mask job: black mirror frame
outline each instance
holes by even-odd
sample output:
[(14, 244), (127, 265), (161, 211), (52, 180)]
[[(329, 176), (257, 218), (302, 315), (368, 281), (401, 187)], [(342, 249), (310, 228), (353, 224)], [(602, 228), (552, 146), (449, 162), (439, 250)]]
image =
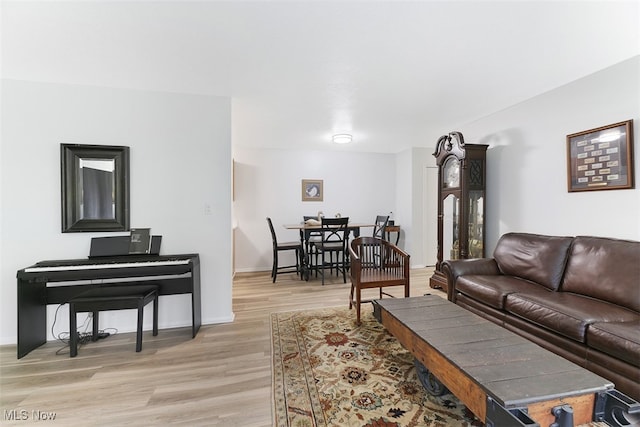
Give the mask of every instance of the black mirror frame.
[[(85, 145), (77, 144), (61, 144), (61, 191), (62, 233), (79, 232), (92, 232), (129, 231), (130, 212), (129, 205), (130, 199), (129, 176), (129, 147), (120, 146)], [(101, 159), (114, 160), (115, 170), (115, 219), (82, 219), (78, 217), (80, 201), (76, 188), (79, 172), (79, 162), (81, 158)]]

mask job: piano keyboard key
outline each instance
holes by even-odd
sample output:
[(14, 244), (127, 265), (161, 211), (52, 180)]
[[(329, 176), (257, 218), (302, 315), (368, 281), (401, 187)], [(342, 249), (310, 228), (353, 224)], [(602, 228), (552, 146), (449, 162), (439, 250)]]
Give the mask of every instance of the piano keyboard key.
[(84, 270), (98, 269), (117, 268), (128, 268), (151, 267), (173, 265), (184, 265), (189, 263), (191, 259), (181, 259), (177, 260), (148, 261), (134, 262), (120, 262), (96, 264), (63, 265), (52, 266), (30, 267), (24, 269), (25, 273), (33, 272), (52, 271), (61, 271)]

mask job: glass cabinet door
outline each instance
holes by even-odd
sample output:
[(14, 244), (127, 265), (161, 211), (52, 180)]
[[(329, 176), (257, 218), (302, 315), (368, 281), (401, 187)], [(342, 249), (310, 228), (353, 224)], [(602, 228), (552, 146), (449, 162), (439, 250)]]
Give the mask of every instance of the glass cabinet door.
[(459, 198), (452, 194), (450, 194), (444, 199), (443, 204), (443, 259), (459, 259), (459, 212), (460, 208), (459, 203)]
[(484, 224), (483, 226), (484, 198), (484, 191), (480, 190), (469, 191), (469, 197), (468, 248), (469, 258), (481, 258), (484, 256), (483, 247), (484, 238), (483, 234)]

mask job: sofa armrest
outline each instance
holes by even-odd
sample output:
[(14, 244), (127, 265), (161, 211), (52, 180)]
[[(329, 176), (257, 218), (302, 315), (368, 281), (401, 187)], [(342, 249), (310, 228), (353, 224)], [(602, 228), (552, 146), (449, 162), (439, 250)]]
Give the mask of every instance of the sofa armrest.
[(441, 265), (441, 271), (447, 278), (447, 289), (448, 299), (453, 302), (455, 302), (456, 293), (455, 288), (456, 281), (459, 276), (466, 275), (500, 275), (501, 273), (496, 262), (493, 258), (475, 258), (473, 259), (451, 260), (443, 261)]

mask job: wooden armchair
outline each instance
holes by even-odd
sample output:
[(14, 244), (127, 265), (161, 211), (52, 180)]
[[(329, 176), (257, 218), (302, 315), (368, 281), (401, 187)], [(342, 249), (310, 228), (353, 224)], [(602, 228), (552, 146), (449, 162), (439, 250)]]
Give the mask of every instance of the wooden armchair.
[(350, 309), (355, 305), (357, 313), (357, 324), (360, 325), (361, 311), (361, 304), (372, 300), (362, 300), (361, 293), (363, 289), (379, 288), (381, 298), (385, 295), (394, 297), (382, 291), (382, 287), (395, 286), (404, 286), (404, 296), (409, 297), (410, 292), (409, 255), (390, 242), (376, 237), (358, 237), (353, 240), (349, 247), (351, 265), (350, 272), (351, 280)]

